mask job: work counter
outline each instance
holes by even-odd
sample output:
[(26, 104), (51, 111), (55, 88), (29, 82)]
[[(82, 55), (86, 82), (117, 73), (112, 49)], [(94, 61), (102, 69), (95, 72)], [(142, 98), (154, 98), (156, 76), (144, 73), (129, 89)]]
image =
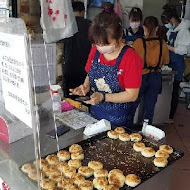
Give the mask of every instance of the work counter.
[[(1, 141), (0, 142), (0, 176), (9, 186), (11, 190), (34, 190), (38, 187), (32, 182), (20, 171), (20, 167), (25, 163), (35, 160), (34, 147), (33, 135), (31, 135), (9, 145)], [(41, 123), (40, 135), (41, 147), (41, 157), (46, 156), (46, 155), (57, 151), (57, 144), (55, 139), (50, 138), (45, 134), (49, 131), (54, 128), (53, 122), (45, 118)], [(168, 187), (170, 180), (170, 174), (172, 171), (172, 167), (170, 166), (156, 175), (152, 178), (135, 189), (140, 190), (161, 190), (166, 189), (170, 190)], [(63, 135), (59, 138), (59, 142), (60, 150), (72, 144), (83, 140), (87, 138), (87, 137), (83, 135), (83, 129), (75, 130), (71, 129), (70, 131)], [(133, 129), (138, 130), (137, 127)], [(176, 189), (171, 189), (174, 190)]]

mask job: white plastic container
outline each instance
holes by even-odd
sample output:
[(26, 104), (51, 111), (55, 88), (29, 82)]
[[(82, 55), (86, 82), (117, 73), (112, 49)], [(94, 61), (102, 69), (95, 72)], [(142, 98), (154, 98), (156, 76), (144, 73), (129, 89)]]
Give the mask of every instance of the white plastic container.
[(56, 114), (60, 114), (61, 112), (61, 98), (58, 92), (59, 91), (53, 91), (53, 112)]
[(150, 125), (143, 125), (142, 132), (143, 135), (147, 137), (151, 138), (157, 141), (158, 141), (164, 138), (165, 136), (165, 132), (160, 129)]

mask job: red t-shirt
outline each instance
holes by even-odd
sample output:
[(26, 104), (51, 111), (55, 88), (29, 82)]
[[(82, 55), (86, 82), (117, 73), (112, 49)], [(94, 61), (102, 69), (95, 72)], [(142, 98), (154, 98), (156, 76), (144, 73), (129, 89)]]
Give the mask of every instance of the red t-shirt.
[[(127, 50), (125, 54), (124, 54), (118, 69), (118, 81), (122, 88), (122, 89), (131, 88), (140, 88), (141, 86), (142, 77), (143, 63), (141, 59), (135, 51), (131, 48)], [(90, 69), (92, 65), (95, 54), (97, 49), (96, 46), (93, 46), (90, 52), (85, 69), (88, 74), (90, 70)], [(103, 64), (113, 66), (116, 64), (116, 59), (109, 61), (108, 61), (105, 59), (103, 54), (100, 54), (100, 64)]]

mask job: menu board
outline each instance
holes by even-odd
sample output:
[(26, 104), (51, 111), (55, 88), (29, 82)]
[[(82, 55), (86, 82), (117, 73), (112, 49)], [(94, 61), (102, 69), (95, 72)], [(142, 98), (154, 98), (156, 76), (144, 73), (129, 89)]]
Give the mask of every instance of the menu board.
[(4, 33), (0, 33), (0, 74), (1, 78), (3, 95), (5, 103), (5, 108), (23, 122), (27, 125), (32, 128), (32, 121), (31, 100), (30, 95), (29, 74), (29, 70), (27, 54), (27, 48), (26, 37), (23, 35), (16, 35)]

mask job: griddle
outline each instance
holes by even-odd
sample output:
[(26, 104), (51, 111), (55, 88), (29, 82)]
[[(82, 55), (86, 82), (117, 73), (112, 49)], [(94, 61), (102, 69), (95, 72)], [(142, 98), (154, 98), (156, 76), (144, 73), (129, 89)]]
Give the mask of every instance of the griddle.
[[(163, 168), (159, 168), (154, 165), (153, 161), (155, 157), (150, 158), (146, 158), (141, 155), (141, 153), (134, 151), (133, 146), (134, 142), (128, 141), (130, 142), (125, 142), (118, 140), (120, 139), (114, 140), (107, 137), (107, 132), (102, 133), (90, 138), (77, 143), (82, 146), (85, 157), (82, 164), (83, 166), (87, 166), (89, 161), (99, 161), (103, 163), (105, 169), (109, 171), (113, 169), (120, 169), (125, 176), (129, 174), (135, 174), (140, 177), (141, 181), (140, 186), (144, 182), (163, 170), (176, 161), (182, 157), (183, 157), (184, 153), (179, 150), (174, 148), (173, 154), (170, 154), (167, 167)], [(145, 143), (146, 147), (152, 147), (156, 152), (159, 148), (163, 143), (155, 141), (149, 138), (143, 136), (143, 138), (141, 142)], [(120, 190), (128, 190), (135, 189), (126, 185)], [(131, 131), (125, 131), (130, 135)], [(67, 147), (63, 150), (69, 150), (69, 147)], [(93, 176), (89, 180), (93, 181)], [(56, 152), (51, 154), (58, 154)], [(44, 158), (47, 156), (43, 157)]]

